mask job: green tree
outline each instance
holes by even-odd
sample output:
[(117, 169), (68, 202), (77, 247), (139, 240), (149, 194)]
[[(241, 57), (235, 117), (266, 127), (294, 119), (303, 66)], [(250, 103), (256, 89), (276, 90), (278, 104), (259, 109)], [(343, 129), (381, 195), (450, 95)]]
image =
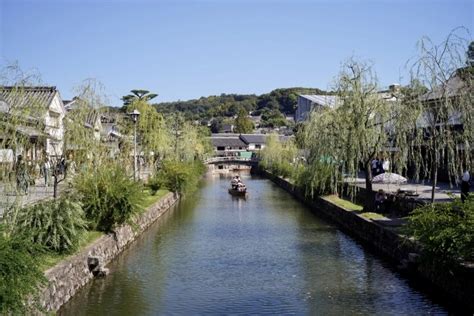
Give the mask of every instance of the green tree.
[(296, 164), (298, 151), (292, 139), (282, 142), (277, 134), (272, 134), (267, 137), (265, 147), (261, 150), (260, 155), (261, 158), (260, 165), (264, 168), (276, 175), (286, 178), (295, 178), (298, 165)]
[[(397, 102), (389, 103), (379, 97), (376, 76), (370, 64), (352, 60), (345, 63), (337, 80), (336, 89), (339, 102), (335, 109), (324, 109), (312, 112), (309, 119), (304, 128), (303, 146), (308, 151), (308, 168), (312, 168), (314, 172), (309, 175), (307, 188), (312, 192), (321, 189), (315, 184), (329, 183), (333, 192), (337, 191), (340, 184), (338, 180), (343, 170), (352, 177), (356, 178), (360, 171), (364, 171), (366, 188), (370, 193), (372, 189), (372, 177), (370, 164), (371, 160), (383, 150), (388, 140), (387, 126), (397, 117), (400, 106)], [(366, 201), (366, 206), (371, 207), (372, 199), (369, 194)], [(324, 175), (331, 177), (332, 179), (323, 180), (319, 179)], [(323, 168), (327, 172), (318, 172)]]
[(265, 127), (270, 127), (274, 128), (276, 127), (287, 126), (288, 123), (285, 116), (278, 110), (266, 110), (261, 114), (261, 119), (260, 126)]
[[(411, 81), (419, 84), (411, 88), (417, 97), (405, 99), (405, 109), (412, 109), (412, 115), (406, 117), (396, 128), (402, 136), (404, 130), (410, 141), (409, 151), (405, 156), (422, 172), (421, 176), (429, 178), (432, 185), (431, 199), (434, 201), (439, 169), (443, 168), (453, 180), (462, 173), (464, 168), (473, 167), (472, 146), (474, 139), (474, 109), (472, 105), (474, 100), (474, 75), (470, 67), (466, 67), (466, 50), (469, 42), (460, 33), (464, 29), (455, 29), (445, 40), (438, 44), (433, 43), (429, 38), (423, 38), (419, 43), (419, 54), (413, 62), (410, 69)], [(429, 92), (425, 93), (424, 87), (428, 88)], [(419, 177), (418, 172), (414, 176)]]
[(222, 131), (223, 124), (222, 123), (222, 119), (220, 118), (215, 118), (211, 123), (210, 129), (212, 133), (218, 133)]
[(474, 41), (471, 41), (468, 48), (467, 53), (467, 60), (466, 62), (468, 66), (474, 67)]
[(248, 117), (247, 113), (243, 110), (240, 110), (235, 120), (235, 132), (238, 133), (252, 133), (254, 126), (252, 122)]
[[(151, 157), (152, 153), (156, 159), (165, 157), (166, 155), (170, 153), (171, 137), (169, 130), (166, 125), (166, 122), (162, 114), (157, 112), (156, 109), (143, 99), (136, 99), (126, 107), (126, 112), (131, 112), (136, 109), (140, 112), (140, 115), (137, 122), (137, 132), (141, 150), (145, 153), (146, 157)], [(133, 126), (129, 126), (129, 132), (131, 133)]]
[(131, 94), (123, 96), (121, 101), (123, 101), (125, 106), (127, 106), (138, 100), (147, 102), (153, 99), (159, 95), (151, 92), (147, 90), (135, 89), (131, 90)]

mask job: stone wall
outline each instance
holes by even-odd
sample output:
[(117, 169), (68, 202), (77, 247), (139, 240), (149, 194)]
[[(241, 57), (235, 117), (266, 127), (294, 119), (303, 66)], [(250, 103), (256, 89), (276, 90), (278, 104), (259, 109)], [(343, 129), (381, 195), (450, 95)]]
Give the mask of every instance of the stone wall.
[(77, 291), (94, 277), (88, 266), (88, 258), (93, 257), (98, 257), (103, 265), (107, 264), (119, 254), (158, 218), (169, 209), (177, 201), (179, 197), (173, 193), (169, 193), (146, 210), (135, 222), (133, 229), (130, 225), (124, 225), (115, 230), (114, 234), (105, 235), (101, 237), (93, 243), (76, 254), (60, 262), (60, 263), (46, 271), (45, 275), (48, 281), (48, 286), (40, 293), (39, 304), (47, 311), (56, 311), (72, 297)]
[(260, 173), (294, 196), (310, 208), (314, 213), (335, 223), (346, 233), (361, 242), (366, 246), (403, 268), (407, 275), (417, 280), (421, 280), (427, 287), (435, 288), (437, 292), (442, 294), (444, 299), (455, 308), (459, 307), (462, 312), (469, 310), (474, 312), (474, 264), (464, 264), (448, 267), (438, 266), (433, 262), (427, 262), (420, 259), (421, 250), (418, 245), (394, 231), (371, 220), (363, 217), (352, 211), (347, 210), (321, 197), (313, 199), (305, 197), (299, 189), (284, 179), (275, 176), (260, 169)]

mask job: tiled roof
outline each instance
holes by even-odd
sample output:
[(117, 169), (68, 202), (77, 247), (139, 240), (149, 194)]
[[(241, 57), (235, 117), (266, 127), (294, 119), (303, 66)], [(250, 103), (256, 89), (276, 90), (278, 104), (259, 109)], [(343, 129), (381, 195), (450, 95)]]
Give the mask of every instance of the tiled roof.
[(27, 87), (5, 86), (0, 86), (0, 100), (5, 102), (11, 107), (28, 107), (40, 109), (44, 109), (48, 108), (58, 91), (55, 86), (49, 87)]
[(454, 97), (459, 95), (468, 88), (468, 84), (457, 75), (452, 77), (443, 85), (437, 87), (423, 95), (420, 98), (421, 101), (430, 101), (439, 99), (444, 97), (449, 98)]
[(246, 148), (247, 145), (238, 137), (219, 137), (211, 136), (211, 142), (213, 146), (218, 147), (239, 147)]
[(241, 134), (240, 137), (246, 144), (251, 144), (249, 143), (256, 144), (265, 144), (267, 135), (262, 134)]

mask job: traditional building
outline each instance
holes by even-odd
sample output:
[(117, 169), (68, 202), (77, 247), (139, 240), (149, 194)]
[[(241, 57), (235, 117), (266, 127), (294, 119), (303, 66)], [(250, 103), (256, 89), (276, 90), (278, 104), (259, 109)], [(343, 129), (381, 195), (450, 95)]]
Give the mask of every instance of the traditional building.
[[(0, 150), (9, 157), (13, 157), (19, 154), (24, 155), (28, 160), (35, 161), (42, 159), (43, 154), (53, 157), (61, 156), (63, 152), (64, 131), (63, 120), (66, 112), (58, 90), (54, 87), (39, 86), (25, 87), (0, 86), (0, 114), (3, 125), (1, 129), (3, 133), (1, 144), (4, 146)], [(21, 138), (27, 141), (18, 142), (16, 141)]]
[[(217, 134), (212, 134), (211, 138), (211, 142), (214, 148), (215, 156), (241, 156), (245, 152), (251, 154), (259, 151), (265, 147), (268, 134), (232, 134), (221, 133)], [(279, 140), (283, 142), (291, 138), (290, 136), (279, 135)]]
[(241, 140), (238, 134), (224, 134), (213, 134), (211, 137), (211, 143), (214, 149), (215, 155), (220, 157), (229, 156), (237, 156), (241, 152), (247, 151), (247, 144)]

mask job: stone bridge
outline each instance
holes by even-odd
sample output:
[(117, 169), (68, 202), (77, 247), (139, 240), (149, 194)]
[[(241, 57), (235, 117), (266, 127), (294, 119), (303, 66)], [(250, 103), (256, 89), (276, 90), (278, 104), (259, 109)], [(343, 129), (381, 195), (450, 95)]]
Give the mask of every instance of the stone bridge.
[(212, 157), (204, 160), (204, 163), (208, 165), (208, 170), (214, 173), (224, 173), (224, 174), (232, 172), (248, 170), (249, 172), (253, 168), (257, 166), (259, 160), (255, 158), (251, 158), (235, 157), (230, 156), (228, 157)]
[(227, 157), (211, 157), (204, 160), (204, 163), (209, 165), (210, 164), (236, 164), (243, 165), (256, 166), (258, 163), (258, 159), (254, 158), (250, 158), (236, 157), (231, 156)]

